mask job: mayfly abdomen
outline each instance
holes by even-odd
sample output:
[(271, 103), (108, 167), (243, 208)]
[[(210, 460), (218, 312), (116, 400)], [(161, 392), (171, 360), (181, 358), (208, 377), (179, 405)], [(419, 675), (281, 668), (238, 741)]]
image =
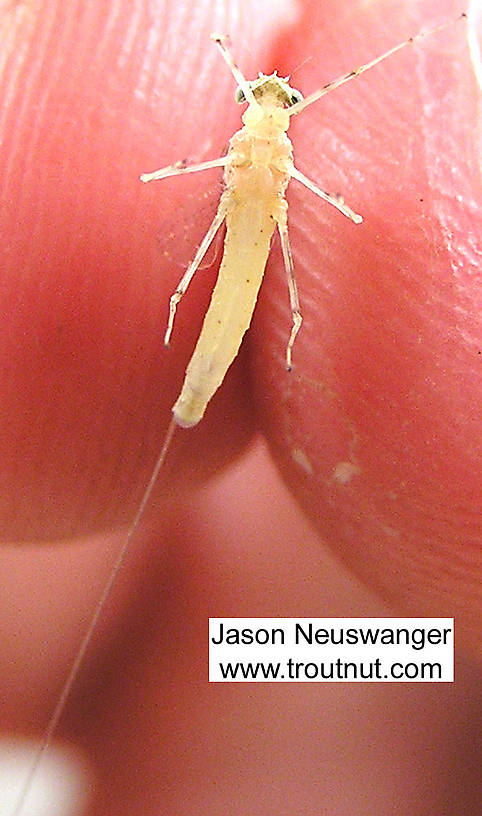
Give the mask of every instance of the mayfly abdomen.
[(176, 422), (183, 427), (191, 427), (199, 422), (211, 397), (222, 383), (227, 370), (236, 356), (244, 335), (250, 324), (269, 252), (271, 239), (276, 223), (274, 217), (267, 207), (265, 198), (235, 201), (233, 206), (229, 206), (226, 215), (226, 233), (224, 254), (213, 294), (193, 356), (188, 366), (182, 391), (173, 408), (173, 412)]

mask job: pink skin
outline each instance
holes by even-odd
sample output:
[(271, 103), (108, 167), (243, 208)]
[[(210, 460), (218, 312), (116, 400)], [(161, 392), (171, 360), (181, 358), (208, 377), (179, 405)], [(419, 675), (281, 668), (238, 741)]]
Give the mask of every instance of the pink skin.
[[(305, 322), (295, 348), (291, 376), (282, 369), (290, 316), (279, 248), (275, 243), (249, 340), (198, 430), (179, 432), (129, 566), (78, 685), (76, 703), (61, 732), (84, 744), (104, 778), (94, 813), (294, 813), (319, 813), (321, 801), (334, 813), (388, 813), (393, 796), (407, 814), (419, 814), (421, 797), (431, 812), (456, 812), (441, 790), (449, 767), (458, 812), (472, 812), (465, 757), (452, 746), (471, 714), (473, 690), (468, 664), (460, 665), (456, 686), (209, 687), (205, 680), (205, 628), (208, 615), (456, 615), (459, 642), (475, 653), (480, 638), (476, 533), (477, 365), (474, 246), (481, 216), (469, 205), (481, 195), (476, 167), (476, 92), (462, 22), (403, 53), (304, 112), (291, 129), (297, 166), (328, 190), (340, 191), (365, 222), (357, 227), (293, 182), (290, 188), (290, 231)], [(132, 516), (160, 445), (209, 296), (214, 273), (201, 270), (181, 306), (170, 352), (161, 348), (167, 300), (209, 222), (219, 194), (218, 171), (141, 186), (137, 176), (182, 157), (198, 161), (218, 155), (239, 122), (232, 80), (209, 38), (210, 30), (232, 30), (234, 53), (249, 77), (262, 68), (287, 73), (311, 55), (292, 80), (308, 92), (420, 29), (460, 12), (452, 2), (396, 2), (373, 5), (305, 2), (302, 18), (285, 31), (272, 29), (273, 5), (243, 2), (242, 20), (216, 17), (207, 2), (203, 14), (149, 7), (131, 38), (136, 4), (115, 2), (108, 26), (105, 8), (73, 3), (46, 4), (39, 13), (13, 3), (2, 11), (16, 40), (7, 69), (2, 143), (7, 168), (2, 177), (2, 401), (4, 421), (1, 436), (3, 539), (12, 544), (97, 537), (89, 547), (5, 550), (1, 575), (13, 577), (2, 620), (12, 628), (0, 681), (8, 691), (1, 718), (6, 728), (38, 732), (52, 708), (52, 692), (62, 680), (124, 525)], [(193, 491), (244, 449), (259, 424), (294, 499), (288, 495), (265, 457), (253, 453), (241, 474)], [(105, 677), (92, 723), (85, 720), (85, 699), (99, 673)], [(417, 759), (415, 786), (407, 786), (407, 754)], [(349, 575), (322, 546), (323, 540), (352, 567)], [(293, 449), (305, 452), (311, 475), (293, 460)], [(296, 501), (307, 511), (319, 534), (308, 529)], [(179, 631), (190, 633), (179, 661)], [(333, 472), (354, 474), (344, 485)], [(187, 682), (187, 665), (198, 679)]]

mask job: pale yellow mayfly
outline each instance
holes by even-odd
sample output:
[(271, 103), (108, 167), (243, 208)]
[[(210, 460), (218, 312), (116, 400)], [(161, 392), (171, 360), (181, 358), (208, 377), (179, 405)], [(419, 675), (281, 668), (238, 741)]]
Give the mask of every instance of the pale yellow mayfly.
[[(443, 25), (418, 34), (390, 49), (368, 63), (342, 76), (303, 99), (300, 93), (275, 73), (248, 82), (232, 59), (223, 36), (213, 35), (238, 84), (237, 101), (248, 105), (243, 117), (244, 127), (233, 136), (227, 156), (191, 166), (174, 165), (140, 177), (144, 182), (212, 168), (224, 168), (226, 186), (213, 222), (172, 298), (165, 341), (169, 342), (177, 306), (219, 228), (226, 221), (227, 230), (224, 254), (219, 276), (196, 348), (188, 367), (182, 391), (173, 408), (174, 417), (164, 447), (129, 532), (113, 574), (114, 577), (136, 530), (165, 457), (176, 425), (190, 428), (200, 421), (211, 398), (220, 385), (239, 348), (251, 320), (275, 228), (279, 231), (290, 296), (293, 323), (286, 350), (286, 366), (291, 367), (292, 348), (301, 325), (301, 316), (287, 225), (287, 207), (284, 193), (291, 177), (332, 205), (357, 225), (363, 218), (347, 206), (340, 197), (326, 192), (297, 170), (293, 164), (291, 144), (286, 134), (291, 117), (336, 88), (369, 69), (406, 46), (444, 27)], [(81, 660), (112, 584), (111, 579), (103, 595), (49, 727), (46, 741), (50, 740)], [(21, 803), (14, 813), (19, 814), (22, 809)]]

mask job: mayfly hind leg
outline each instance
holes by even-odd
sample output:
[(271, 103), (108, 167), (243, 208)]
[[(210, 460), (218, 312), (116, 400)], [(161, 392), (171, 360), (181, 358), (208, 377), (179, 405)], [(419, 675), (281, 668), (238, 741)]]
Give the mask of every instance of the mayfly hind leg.
[(302, 324), (302, 318), (294, 268), (294, 264), (289, 237), (288, 227), (286, 219), (283, 221), (278, 221), (278, 227), (284, 263), (288, 286), (291, 310), (292, 314), (292, 327), (286, 350), (286, 367), (289, 372), (292, 367), (292, 349), (296, 338)]
[[(196, 253), (181, 279), (175, 291), (170, 298), (168, 323), (163, 343), (168, 347), (173, 328), (177, 306), (185, 293), (195, 273), (199, 267), (216, 234), (224, 221), (226, 209), (223, 197), (221, 200), (217, 212)], [(147, 182), (183, 174), (197, 172), (208, 169), (225, 167), (228, 158), (224, 156), (217, 159), (191, 165), (184, 165), (181, 161), (165, 167), (151, 173), (141, 174), (140, 181)]]
[[(286, 367), (289, 372), (292, 368), (292, 349), (302, 324), (302, 318), (294, 268), (294, 264), (289, 237), (287, 220), (278, 220), (278, 226), (285, 269), (287, 278), (292, 318), (292, 327), (286, 350)], [(328, 193), (320, 188), (293, 166), (289, 175), (301, 183), (314, 193), (335, 207), (343, 214), (357, 224), (362, 222), (362, 216), (353, 211), (344, 201), (341, 196)]]
[(175, 291), (170, 298), (168, 323), (164, 339), (165, 346), (169, 345), (174, 323), (177, 306), (185, 293), (194, 275), (202, 261), (217, 232), (221, 226), (225, 218), (225, 206), (222, 199), (221, 201), (218, 210), (193, 259), (187, 268), (178, 285)]

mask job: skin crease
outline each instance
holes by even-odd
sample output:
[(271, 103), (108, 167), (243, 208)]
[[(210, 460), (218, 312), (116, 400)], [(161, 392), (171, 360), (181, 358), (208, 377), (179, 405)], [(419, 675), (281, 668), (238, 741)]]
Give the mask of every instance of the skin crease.
[[(464, 42), (464, 23), (458, 23), (303, 112), (291, 130), (298, 167), (329, 190), (340, 191), (366, 221), (357, 227), (292, 182), (289, 193), (291, 235), (304, 318), (290, 380), (281, 367), (290, 314), (279, 250), (275, 244), (248, 343), (198, 430), (179, 433), (142, 530), (77, 685), (61, 734), (84, 747), (100, 778), (91, 813), (288, 813), (385, 814), (400, 805), (404, 813), (476, 813), (473, 779), (475, 680), (472, 658), (479, 644), (475, 512), (475, 430), (474, 319), (470, 308), (476, 217), (469, 203), (481, 186), (475, 163), (475, 88)], [(2, 575), (12, 580), (1, 601), (6, 642), (1, 677), (5, 731), (40, 732), (111, 561), (155, 459), (210, 292), (214, 273), (201, 270), (181, 306), (170, 353), (161, 348), (167, 300), (209, 222), (220, 192), (217, 171), (142, 187), (137, 176), (178, 158), (216, 157), (239, 124), (239, 110), (232, 102), (234, 83), (208, 37), (211, 30), (231, 30), (235, 55), (248, 76), (276, 66), (285, 74), (311, 56), (292, 81), (308, 92), (429, 24), (459, 13), (452, 3), (383, 3), (383, 25), (378, 4), (305, 3), (299, 21), (274, 31), (271, 6), (244, 3), (241, 20), (197, 3), (195, 20), (182, 9), (143, 10), (131, 51), (126, 50), (132, 6), (118, 2), (107, 34), (105, 12), (72, 3), (5, 7), (4, 23), (26, 48), (24, 75), (6, 109), (3, 241), (2, 403), (6, 420), (1, 432), (3, 538), (9, 543), (62, 542), (55, 549), (29, 546), (3, 551)], [(459, 645), (455, 685), (207, 686), (206, 625), (208, 615), (390, 615), (456, 615)], [(283, 487), (265, 451), (255, 448), (237, 470), (210, 484), (205, 480), (244, 449), (260, 427), (291, 491)], [(339, 461), (359, 469), (344, 488), (331, 477)], [(294, 447), (304, 451), (317, 478), (309, 478), (290, 456)], [(324, 540), (365, 580), (365, 587), (333, 557)], [(297, 502), (309, 512), (316, 534), (301, 514)]]

